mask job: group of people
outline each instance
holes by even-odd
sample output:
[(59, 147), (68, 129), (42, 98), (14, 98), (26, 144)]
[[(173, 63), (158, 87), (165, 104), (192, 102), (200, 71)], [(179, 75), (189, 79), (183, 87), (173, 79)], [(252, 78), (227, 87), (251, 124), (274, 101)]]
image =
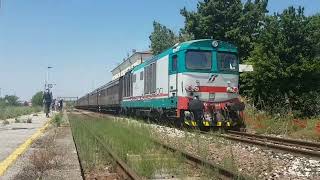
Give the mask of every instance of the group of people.
[(45, 108), (46, 117), (49, 117), (50, 110), (52, 109), (54, 111), (62, 111), (63, 107), (63, 99), (57, 100), (58, 99), (53, 99), (52, 94), (48, 88), (44, 93), (43, 96), (43, 100)]

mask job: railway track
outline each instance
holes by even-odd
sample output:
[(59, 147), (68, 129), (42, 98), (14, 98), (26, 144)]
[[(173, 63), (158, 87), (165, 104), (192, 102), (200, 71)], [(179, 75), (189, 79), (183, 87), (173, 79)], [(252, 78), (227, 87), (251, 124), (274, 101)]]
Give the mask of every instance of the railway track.
[(222, 134), (221, 137), (232, 140), (246, 143), (253, 144), (261, 146), (280, 150), (293, 153), (305, 155), (320, 158), (320, 143), (306, 141), (283, 138), (268, 136), (249, 133), (240, 132), (234, 131), (227, 131), (227, 134)]
[(303, 155), (313, 157), (320, 158), (320, 143), (300, 140), (276, 137), (255, 134), (243, 132), (233, 131), (229, 130), (226, 134), (221, 134), (220, 136), (224, 138), (240, 142), (257, 145), (264, 147), (280, 150), (287, 152)]
[[(116, 153), (109, 148), (101, 138), (94, 133), (87, 127), (86, 128), (86, 129), (98, 143), (102, 145), (103, 148), (110, 156), (116, 163), (121, 169), (121, 175), (126, 177), (123, 179), (139, 180), (143, 179), (142, 178), (122, 160), (120, 159)], [(86, 113), (82, 113), (79, 111), (82, 114), (86, 116), (91, 117), (90, 114)], [(83, 167), (80, 158), (79, 158), (81, 166)], [(79, 157), (79, 153), (78, 156)], [(84, 175), (83, 176), (84, 178)]]
[[(205, 167), (215, 170), (221, 175), (222, 179), (236, 179), (241, 180), (250, 179), (250, 178), (238, 172), (231, 171), (219, 165), (207, 160), (180, 149), (178, 149), (170, 145), (162, 143), (161, 141), (155, 139), (151, 139), (154, 143), (166, 149), (172, 151), (170, 152), (178, 153), (185, 157), (187, 161), (187, 163), (194, 165)], [(90, 132), (96, 139), (98, 142), (102, 144), (111, 157), (113, 157), (116, 161), (120, 167), (122, 167), (123, 171), (126, 172), (131, 179), (141, 179), (141, 177), (136, 174), (127, 164), (123, 161), (109, 148), (108, 148), (104, 142), (102, 142), (100, 138), (92, 132)], [(83, 111), (77, 111), (84, 115), (90, 117), (101, 117), (101, 114), (93, 112), (89, 113), (88, 112), (84, 113)], [(88, 131), (90, 131), (89, 128)]]
[(177, 152), (181, 154), (188, 160), (198, 165), (207, 167), (218, 170), (219, 174), (223, 175), (223, 176), (231, 179), (235, 179), (242, 180), (248, 179), (250, 178), (236, 172), (231, 171), (221, 166), (210, 161), (204, 159), (200, 157), (187, 152), (183, 150), (180, 150), (170, 145), (166, 144), (163, 143), (157, 140), (153, 139), (154, 142), (159, 145), (173, 152)]

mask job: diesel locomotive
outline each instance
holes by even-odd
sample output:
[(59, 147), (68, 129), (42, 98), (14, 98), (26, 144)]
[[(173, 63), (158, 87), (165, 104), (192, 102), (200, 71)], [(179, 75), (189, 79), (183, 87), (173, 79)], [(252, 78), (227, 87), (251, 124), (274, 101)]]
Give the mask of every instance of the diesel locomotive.
[(202, 129), (207, 129), (211, 127), (220, 127), (238, 130), (245, 127), (243, 116), (244, 105), (239, 98), (239, 60), (237, 48), (232, 44), (222, 41), (207, 39), (189, 41), (177, 44), (158, 55), (151, 58), (136, 66), (121, 77), (112, 81), (82, 97), (77, 102), (76, 107), (82, 109), (93, 110), (102, 112), (119, 113), (127, 115), (148, 117), (157, 120), (162, 120), (171, 121), (179, 126), (185, 125), (190, 126), (196, 126)]

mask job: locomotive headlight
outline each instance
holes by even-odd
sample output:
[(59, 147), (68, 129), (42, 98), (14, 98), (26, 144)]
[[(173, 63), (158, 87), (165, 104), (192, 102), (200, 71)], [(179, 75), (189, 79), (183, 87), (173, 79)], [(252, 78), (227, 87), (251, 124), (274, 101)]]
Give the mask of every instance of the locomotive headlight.
[(237, 87), (233, 87), (233, 91), (234, 93), (238, 93), (239, 91)]
[(185, 89), (188, 91), (193, 91), (193, 87), (190, 85)]
[(218, 41), (214, 40), (212, 43), (213, 48), (214, 47), (218, 47), (219, 43)]
[(230, 93), (238, 93), (238, 88), (236, 87), (227, 87), (227, 92)]
[(229, 86), (228, 88), (227, 86), (227, 93), (233, 93), (233, 88)]

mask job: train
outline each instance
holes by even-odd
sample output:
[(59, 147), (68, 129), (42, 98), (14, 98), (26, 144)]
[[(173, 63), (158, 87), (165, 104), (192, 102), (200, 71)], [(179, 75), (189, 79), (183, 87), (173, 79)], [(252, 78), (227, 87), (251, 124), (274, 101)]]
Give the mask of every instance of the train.
[(240, 100), (239, 91), (239, 60), (237, 47), (230, 43), (224, 41), (209, 39), (200, 39), (175, 44), (174, 46), (134, 67), (124, 75), (118, 78), (113, 80), (80, 98), (76, 102), (76, 108), (81, 109), (132, 116), (146, 117), (158, 121), (168, 121), (178, 126), (183, 126), (198, 127), (203, 130), (211, 128), (220, 128), (238, 130), (245, 128), (243, 113), (245, 107), (244, 103)]

